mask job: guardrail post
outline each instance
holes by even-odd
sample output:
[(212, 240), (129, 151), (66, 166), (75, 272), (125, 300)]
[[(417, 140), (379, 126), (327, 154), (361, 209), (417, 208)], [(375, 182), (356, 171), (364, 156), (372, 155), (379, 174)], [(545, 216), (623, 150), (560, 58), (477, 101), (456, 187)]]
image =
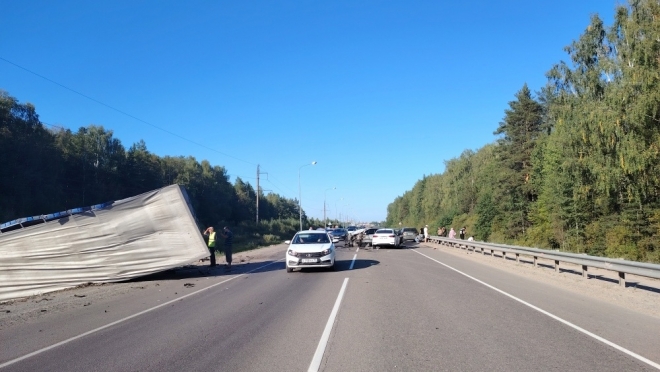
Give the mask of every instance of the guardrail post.
[(620, 272), (618, 273), (619, 279), (619, 285), (623, 288), (625, 288), (626, 287), (625, 272)]
[(491, 249), (491, 253), (490, 253), (493, 258), (494, 256), (494, 250)]
[(516, 262), (519, 263), (520, 262), (519, 259), (519, 255), (520, 254), (516, 253)]
[(483, 247), (481, 247), (481, 251), (482, 255), (485, 255), (485, 252)]
[(559, 272), (559, 260), (555, 260), (554, 263), (555, 261), (554, 270), (555, 268), (555, 272)]
[(582, 265), (582, 274), (583, 278), (588, 279), (588, 266), (586, 265)]
[(505, 260), (506, 260), (506, 252), (504, 251), (502, 251), (502, 259)]
[(533, 259), (533, 264), (535, 268), (538, 267), (537, 264), (537, 256), (534, 256)]

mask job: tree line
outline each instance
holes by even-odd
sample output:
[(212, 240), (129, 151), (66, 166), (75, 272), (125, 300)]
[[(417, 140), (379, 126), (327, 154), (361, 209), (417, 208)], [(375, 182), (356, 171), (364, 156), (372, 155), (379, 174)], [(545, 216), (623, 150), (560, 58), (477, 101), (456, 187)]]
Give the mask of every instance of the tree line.
[[(299, 214), (297, 201), (274, 193), (260, 194), (259, 214), (261, 222), (256, 226), (256, 192), (252, 185), (237, 177), (232, 185), (225, 167), (210, 164), (207, 160), (198, 161), (193, 156), (158, 156), (148, 151), (145, 142), (141, 140), (126, 149), (111, 131), (95, 124), (76, 130), (47, 128), (40, 120), (34, 106), (29, 103), (21, 103), (6, 92), (0, 90), (0, 217), (0, 223), (18, 218), (44, 214), (121, 199), (173, 184), (185, 185), (200, 226), (217, 226), (230, 225), (244, 233), (236, 236), (239, 245), (242, 239), (249, 247), (263, 243), (272, 243), (290, 237), (297, 231)], [(306, 224), (307, 216), (303, 214)]]
[(615, 8), (614, 24), (606, 26), (598, 15), (594, 15), (585, 31), (566, 48), (570, 61), (557, 63), (546, 73), (547, 84), (533, 95), (526, 84), (515, 95), (495, 132), (496, 141), (475, 151), (466, 150), (459, 157), (446, 161), (444, 173), (422, 177), (412, 188), (388, 205), (387, 223), (393, 225), (458, 227), (467, 226), (469, 234), (480, 240), (556, 249), (580, 253), (660, 263), (660, 21), (660, 3), (656, 0), (636, 0)]

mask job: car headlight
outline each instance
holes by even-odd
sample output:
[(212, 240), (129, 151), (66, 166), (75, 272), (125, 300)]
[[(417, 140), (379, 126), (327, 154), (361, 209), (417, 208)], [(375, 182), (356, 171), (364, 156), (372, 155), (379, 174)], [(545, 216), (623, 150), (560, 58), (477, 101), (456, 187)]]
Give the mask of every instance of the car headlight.
[(290, 255), (296, 257), (298, 256), (298, 253), (290, 249), (288, 251), (289, 256)]
[(327, 255), (331, 253), (332, 252), (332, 248), (331, 248), (324, 250), (321, 252), (323, 255)]

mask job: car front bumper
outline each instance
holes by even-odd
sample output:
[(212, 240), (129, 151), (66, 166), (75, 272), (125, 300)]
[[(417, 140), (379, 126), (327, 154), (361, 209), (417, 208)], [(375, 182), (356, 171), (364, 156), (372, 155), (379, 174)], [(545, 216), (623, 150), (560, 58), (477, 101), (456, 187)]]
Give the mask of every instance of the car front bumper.
[[(322, 257), (316, 258), (311, 258), (291, 256), (287, 252), (286, 257), (286, 264), (287, 268), (302, 268), (325, 267), (332, 267), (335, 262), (335, 254), (333, 253)], [(312, 259), (316, 262), (302, 262), (305, 260), (312, 260)]]

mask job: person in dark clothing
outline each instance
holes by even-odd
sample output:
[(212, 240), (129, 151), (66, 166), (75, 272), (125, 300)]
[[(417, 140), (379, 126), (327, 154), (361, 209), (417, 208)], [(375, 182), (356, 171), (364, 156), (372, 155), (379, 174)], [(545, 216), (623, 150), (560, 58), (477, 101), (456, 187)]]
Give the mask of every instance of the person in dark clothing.
[(224, 250), (226, 261), (226, 268), (229, 269), (231, 268), (232, 258), (232, 252), (233, 234), (229, 229), (229, 228), (225, 226), (222, 234), (223, 238), (225, 238), (224, 246)]
[(464, 240), (465, 238), (466, 227), (465, 226), (461, 228), (459, 232), (460, 239)]
[(210, 253), (210, 266), (212, 267), (216, 266), (216, 259), (215, 255), (216, 249), (216, 234), (213, 227), (208, 227), (203, 233), (204, 236), (208, 236), (208, 243), (207, 243)]

